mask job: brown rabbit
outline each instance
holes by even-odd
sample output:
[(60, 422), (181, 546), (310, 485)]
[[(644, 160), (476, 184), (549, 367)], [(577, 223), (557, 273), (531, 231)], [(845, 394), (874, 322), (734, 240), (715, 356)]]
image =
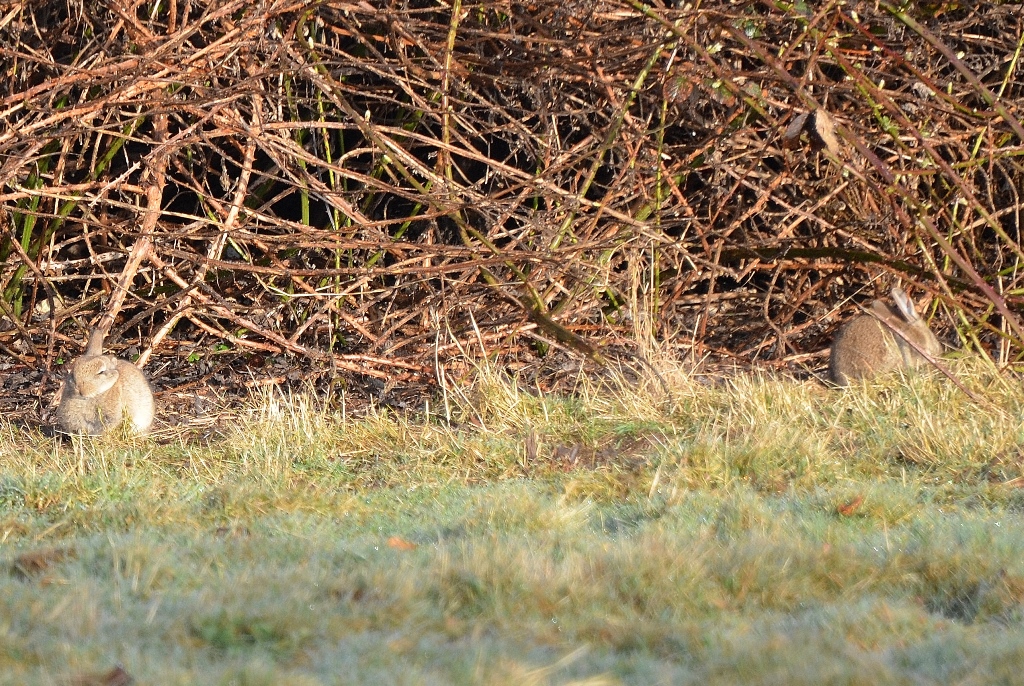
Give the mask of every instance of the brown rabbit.
[(153, 422), (155, 411), (152, 390), (144, 374), (131, 363), (102, 353), (104, 331), (93, 330), (85, 353), (71, 365), (70, 372), (64, 383), (56, 415), (59, 428), (68, 433), (98, 435), (119, 426), (126, 415), (137, 432), (145, 433)]
[(912, 368), (926, 363), (926, 359), (906, 341), (911, 341), (930, 356), (939, 356), (943, 350), (941, 344), (927, 325), (918, 315), (912, 302), (901, 288), (895, 287), (890, 291), (897, 309), (876, 300), (871, 305), (872, 314), (863, 314), (854, 318), (839, 331), (833, 343), (830, 359), (830, 374), (833, 381), (840, 386), (846, 386), (853, 380), (869, 377), (902, 368)]

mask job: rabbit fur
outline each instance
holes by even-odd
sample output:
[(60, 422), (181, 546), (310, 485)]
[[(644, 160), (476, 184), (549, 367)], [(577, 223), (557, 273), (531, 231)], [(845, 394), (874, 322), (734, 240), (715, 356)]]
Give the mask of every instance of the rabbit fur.
[(65, 433), (98, 435), (118, 427), (127, 416), (136, 432), (145, 433), (151, 426), (155, 413), (153, 393), (145, 376), (135, 365), (111, 355), (104, 355), (102, 351), (104, 332), (97, 329), (92, 332), (85, 353), (73, 363), (64, 384), (56, 413), (57, 424)]
[(832, 381), (840, 386), (847, 386), (851, 381), (870, 377), (902, 368), (911, 368), (923, 365), (928, 361), (908, 341), (913, 343), (930, 356), (935, 357), (942, 353), (942, 346), (925, 321), (919, 317), (912, 302), (902, 289), (894, 287), (891, 292), (895, 308), (877, 300), (872, 303), (871, 314), (861, 314), (852, 319), (838, 332), (832, 346), (829, 365)]

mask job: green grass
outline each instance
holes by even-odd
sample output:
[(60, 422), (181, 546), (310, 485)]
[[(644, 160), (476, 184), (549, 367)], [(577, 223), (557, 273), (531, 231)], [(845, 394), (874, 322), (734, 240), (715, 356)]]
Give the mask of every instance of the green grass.
[(742, 376), (711, 386), (670, 370), (671, 402), (651, 388), (583, 379), (574, 398), (540, 397), (486, 372), (464, 393), (437, 400), (449, 417), (403, 417), (384, 410), (356, 420), (332, 413), (303, 398), (266, 397), (245, 413), (236, 432), (211, 441), (102, 438), (64, 443), (0, 424), (0, 684), (84, 683), (119, 664), (140, 683), (181, 684), (738, 684), (1024, 684), (1024, 478), (1024, 389), (963, 360), (953, 367), (985, 402), (980, 406), (938, 376), (893, 377), (842, 392), (782, 379)]

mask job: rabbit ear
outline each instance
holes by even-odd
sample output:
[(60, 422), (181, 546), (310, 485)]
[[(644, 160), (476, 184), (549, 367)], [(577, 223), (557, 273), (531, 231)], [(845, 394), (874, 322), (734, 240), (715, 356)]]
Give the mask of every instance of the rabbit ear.
[(86, 349), (84, 354), (87, 356), (97, 356), (102, 355), (104, 338), (105, 338), (105, 331), (100, 328), (96, 328), (91, 331)]
[(891, 291), (891, 295), (898, 308), (900, 315), (909, 323), (918, 322), (919, 318), (913, 303), (902, 289), (898, 287), (894, 287)]

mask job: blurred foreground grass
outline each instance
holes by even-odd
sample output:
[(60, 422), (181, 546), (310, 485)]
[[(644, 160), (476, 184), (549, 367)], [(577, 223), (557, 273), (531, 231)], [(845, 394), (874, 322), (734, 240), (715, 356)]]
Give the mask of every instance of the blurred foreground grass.
[(119, 664), (140, 683), (181, 684), (568, 684), (963, 684), (1024, 683), (1024, 470), (1024, 392), (1019, 384), (962, 361), (953, 367), (984, 402), (978, 405), (935, 374), (888, 380), (839, 392), (811, 383), (745, 376), (710, 385), (669, 369), (670, 401), (656, 387), (583, 379), (574, 398), (540, 397), (485, 371), (464, 393), (440, 398), (430, 417), (404, 417), (384, 411), (354, 420), (300, 398), (265, 397), (244, 414), (233, 433), (209, 442), (113, 438), (60, 441), (0, 424), (0, 683), (116, 683), (107, 671)]

